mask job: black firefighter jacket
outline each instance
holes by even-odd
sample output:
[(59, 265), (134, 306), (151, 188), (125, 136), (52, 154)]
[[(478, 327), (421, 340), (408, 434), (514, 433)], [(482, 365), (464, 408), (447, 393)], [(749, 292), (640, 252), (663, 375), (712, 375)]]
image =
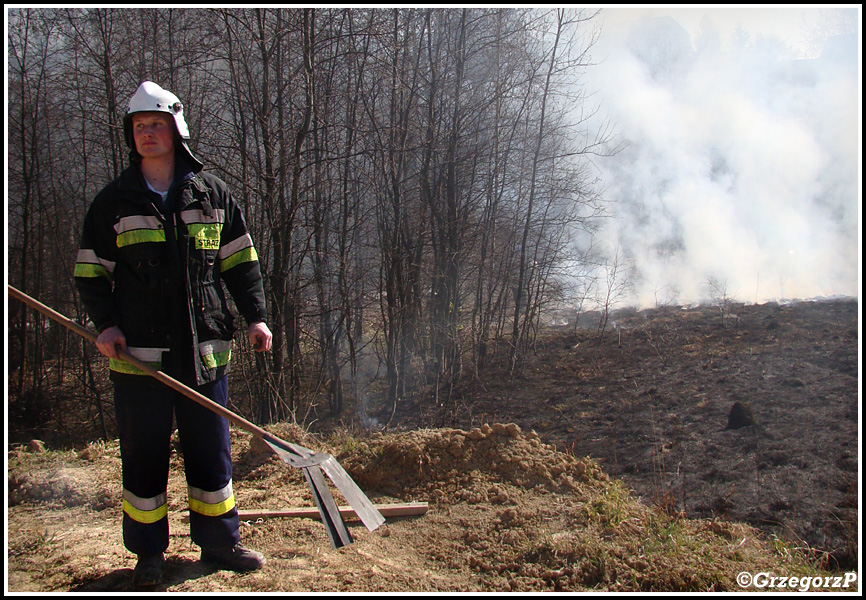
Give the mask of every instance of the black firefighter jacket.
[[(89, 316), (99, 332), (116, 325), (125, 334), (129, 353), (156, 368), (179, 374), (187, 381), (200, 385), (216, 380), (229, 371), (234, 320), (223, 291), (223, 281), (247, 324), (266, 320), (266, 307), (259, 261), (241, 211), (222, 180), (206, 172), (193, 172), (179, 158), (175, 182), (170, 191), (165, 214), (156, 207), (162, 202), (158, 194), (148, 189), (138, 165), (132, 165), (97, 195), (86, 216), (74, 274), (75, 284)], [(111, 378), (141, 380), (144, 373), (124, 361), (110, 360)], [(174, 369), (164, 369), (163, 360), (173, 360)]]

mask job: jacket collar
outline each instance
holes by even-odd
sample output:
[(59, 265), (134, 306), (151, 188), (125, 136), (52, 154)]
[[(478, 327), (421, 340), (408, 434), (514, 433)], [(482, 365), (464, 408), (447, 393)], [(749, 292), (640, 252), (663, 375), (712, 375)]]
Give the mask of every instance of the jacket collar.
[[(188, 183), (198, 191), (203, 193), (207, 189), (202, 178), (197, 175), (201, 170), (201, 164), (191, 165), (180, 156), (177, 156), (175, 166), (175, 178), (171, 188), (182, 187)], [(123, 171), (118, 180), (118, 188), (123, 191), (133, 191), (148, 192), (148, 188), (141, 171), (141, 164), (132, 164)]]

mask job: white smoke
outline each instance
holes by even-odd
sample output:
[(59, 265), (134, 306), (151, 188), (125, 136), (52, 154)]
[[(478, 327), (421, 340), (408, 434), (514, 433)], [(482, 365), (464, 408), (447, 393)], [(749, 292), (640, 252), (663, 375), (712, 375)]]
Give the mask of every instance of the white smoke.
[(609, 113), (626, 148), (616, 156), (597, 161), (614, 216), (600, 234), (604, 247), (621, 249), (634, 268), (632, 305), (653, 306), (663, 298), (686, 304), (708, 299), (708, 283), (713, 282), (728, 298), (747, 302), (837, 295), (858, 296), (859, 279), (860, 155), (861, 107), (858, 34), (827, 37), (821, 56), (803, 60), (779, 39), (736, 29), (727, 44), (710, 18), (705, 17), (694, 36), (670, 16), (620, 21), (612, 32), (608, 25), (594, 54), (601, 64), (589, 70), (587, 86), (599, 90), (602, 111)]

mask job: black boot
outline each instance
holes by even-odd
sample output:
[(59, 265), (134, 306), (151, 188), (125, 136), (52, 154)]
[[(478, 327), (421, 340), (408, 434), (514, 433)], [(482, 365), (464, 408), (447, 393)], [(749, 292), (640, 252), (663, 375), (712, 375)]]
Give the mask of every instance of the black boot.
[(133, 584), (140, 586), (152, 586), (160, 584), (163, 578), (163, 572), (165, 564), (165, 559), (163, 553), (148, 555), (139, 555), (138, 560), (133, 572)]
[(244, 548), (239, 544), (232, 547), (216, 547), (202, 548), (201, 560), (215, 565), (221, 569), (230, 570), (238, 572), (247, 572), (254, 571), (262, 567), (265, 563), (265, 558), (258, 552)]

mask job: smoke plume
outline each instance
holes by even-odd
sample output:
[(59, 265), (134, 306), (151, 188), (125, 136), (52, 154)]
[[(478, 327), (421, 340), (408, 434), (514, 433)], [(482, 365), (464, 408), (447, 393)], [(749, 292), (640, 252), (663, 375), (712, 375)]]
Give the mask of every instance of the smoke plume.
[(611, 116), (624, 150), (598, 162), (613, 216), (600, 234), (605, 247), (621, 250), (633, 268), (631, 304), (644, 307), (665, 303), (690, 304), (722, 293), (727, 298), (748, 302), (841, 295), (857, 297), (859, 281), (860, 133), (860, 95), (857, 34), (828, 36), (818, 57), (798, 59), (780, 39), (755, 35), (740, 27), (727, 41), (708, 17), (694, 36), (672, 17), (656, 17), (619, 23), (614, 32), (606, 28), (597, 52), (600, 64), (589, 73), (589, 86), (599, 90), (602, 109)]

